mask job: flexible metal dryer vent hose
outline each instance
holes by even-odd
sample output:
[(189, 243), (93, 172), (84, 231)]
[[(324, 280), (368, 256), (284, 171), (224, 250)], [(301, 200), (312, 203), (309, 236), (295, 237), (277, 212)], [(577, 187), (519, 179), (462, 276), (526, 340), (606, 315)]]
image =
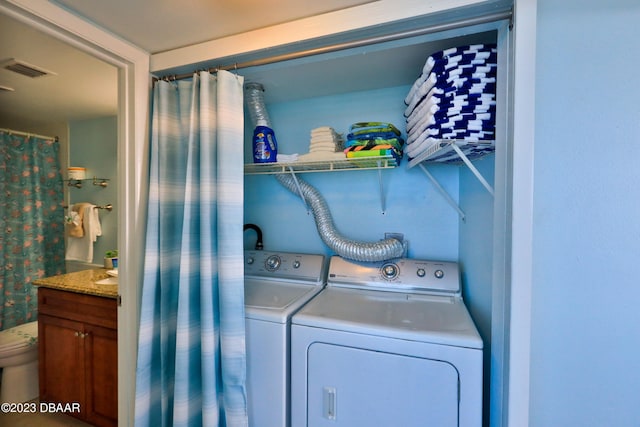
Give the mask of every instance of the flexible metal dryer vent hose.
[(250, 118), (253, 125), (255, 127), (259, 125), (272, 128), (271, 122), (264, 101), (264, 87), (259, 83), (247, 83), (245, 86), (245, 97)]
[[(325, 244), (343, 258), (364, 262), (370, 262), (383, 261), (403, 256), (405, 251), (403, 243), (399, 239), (391, 238), (369, 243), (357, 241), (343, 237), (335, 228), (331, 214), (325, 200), (315, 188), (300, 178), (296, 178), (288, 174), (276, 174), (276, 179), (286, 188), (294, 194), (300, 196), (311, 208), (319, 235)], [(298, 185), (300, 189), (301, 195), (298, 190)]]
[[(383, 261), (403, 256), (405, 249), (403, 244), (399, 239), (391, 238), (372, 243), (360, 242), (343, 237), (336, 229), (329, 209), (325, 201), (318, 191), (300, 178), (296, 179), (291, 175), (277, 174), (276, 178), (282, 185), (296, 195), (302, 197), (311, 208), (319, 235), (326, 245), (342, 257), (356, 261), (367, 262)], [(244, 86), (249, 115), (254, 126), (260, 125), (272, 127), (264, 101), (264, 87), (258, 83), (249, 83)], [(302, 193), (298, 193), (298, 184)]]

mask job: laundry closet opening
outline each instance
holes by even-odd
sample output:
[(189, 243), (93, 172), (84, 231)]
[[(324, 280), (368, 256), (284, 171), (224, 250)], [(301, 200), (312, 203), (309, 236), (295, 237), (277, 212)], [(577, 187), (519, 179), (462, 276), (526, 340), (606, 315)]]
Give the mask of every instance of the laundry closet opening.
[[(503, 20), (269, 64), (239, 70), (247, 83), (254, 82), (263, 85), (265, 103), (277, 141), (279, 154), (291, 155), (309, 153), (310, 131), (322, 127), (330, 127), (345, 136), (354, 123), (381, 122), (393, 124), (406, 136), (405, 97), (420, 74), (428, 57), (441, 50), (464, 45), (496, 44), (497, 52), (495, 151), (471, 162), (494, 194), (490, 192), (473, 171), (462, 162), (454, 164), (428, 163), (424, 165), (435, 182), (419, 167), (410, 167), (406, 154), (394, 167), (372, 170), (325, 168), (317, 172), (300, 171), (295, 173), (318, 190), (328, 204), (336, 228), (344, 235), (357, 241), (376, 241), (385, 238), (386, 233), (400, 234), (408, 245), (407, 257), (459, 262), (462, 273), (463, 296), (484, 341), (484, 418), (487, 425), (491, 399), (499, 399), (503, 372), (492, 372), (490, 360), (502, 360), (505, 325), (501, 314), (504, 310), (503, 298), (507, 284), (503, 258), (506, 230), (506, 177), (503, 173), (508, 162), (507, 87), (509, 44), (508, 22)], [(245, 223), (257, 224), (262, 230), (265, 250), (272, 250), (333, 255), (318, 234), (312, 212), (300, 199), (287, 190), (270, 174), (255, 173), (252, 155), (253, 124), (248, 114), (245, 118)], [(245, 249), (253, 248), (254, 235), (245, 235)]]

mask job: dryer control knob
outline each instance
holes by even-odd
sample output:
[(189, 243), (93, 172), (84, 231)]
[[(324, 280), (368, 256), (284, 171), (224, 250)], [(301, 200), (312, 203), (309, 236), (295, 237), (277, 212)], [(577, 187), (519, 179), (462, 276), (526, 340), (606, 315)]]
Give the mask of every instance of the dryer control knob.
[(275, 271), (279, 268), (281, 264), (281, 260), (279, 256), (277, 255), (271, 255), (266, 259), (265, 264), (265, 268), (269, 271)]
[(253, 257), (249, 257), (246, 259), (246, 263), (250, 265), (254, 263), (254, 259)]
[(425, 269), (423, 268), (419, 268), (416, 273), (418, 277), (425, 277), (426, 273)]
[(434, 276), (438, 279), (442, 279), (444, 276), (444, 271), (440, 269), (439, 269), (434, 272)]
[(293, 263), (293, 268), (295, 269), (299, 268), (301, 264), (299, 260), (295, 260)]
[(382, 273), (382, 277), (387, 280), (392, 280), (396, 278), (399, 274), (399, 269), (397, 265), (390, 263), (382, 266), (381, 273)]

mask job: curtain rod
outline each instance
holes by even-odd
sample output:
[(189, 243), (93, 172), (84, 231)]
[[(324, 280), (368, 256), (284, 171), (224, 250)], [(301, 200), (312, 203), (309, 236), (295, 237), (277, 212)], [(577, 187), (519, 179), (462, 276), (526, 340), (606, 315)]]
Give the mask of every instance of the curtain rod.
[(58, 137), (56, 136), (38, 135), (38, 134), (20, 131), (13, 130), (4, 128), (0, 128), (0, 131), (5, 132), (11, 135), (12, 134), (29, 137), (31, 137), (31, 136), (43, 139), (52, 139), (58, 141)]
[[(279, 62), (307, 57), (325, 53), (330, 53), (351, 48), (361, 47), (384, 42), (394, 41), (406, 38), (425, 35), (443, 31), (504, 20), (512, 18), (512, 10), (461, 20), (450, 23), (440, 24), (421, 29), (404, 31), (383, 36), (379, 36), (330, 45), (322, 47), (284, 54), (223, 66), (214, 67), (203, 70), (211, 73), (221, 70), (235, 70)], [(179, 80), (192, 77), (194, 73), (201, 70), (195, 70), (195, 72), (172, 75), (161, 77), (153, 77), (153, 82), (160, 80)]]

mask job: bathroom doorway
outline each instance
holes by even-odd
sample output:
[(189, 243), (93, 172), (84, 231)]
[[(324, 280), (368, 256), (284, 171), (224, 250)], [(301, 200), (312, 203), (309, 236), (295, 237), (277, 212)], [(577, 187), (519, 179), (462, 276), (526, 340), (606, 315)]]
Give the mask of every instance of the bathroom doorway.
[[(128, 261), (121, 264), (119, 275), (121, 283), (128, 283), (120, 289), (120, 304), (118, 308), (118, 334), (119, 348), (118, 355), (119, 377), (119, 424), (125, 426), (133, 425), (133, 402), (137, 337), (138, 301), (140, 292), (141, 264), (145, 209), (143, 205), (147, 189), (145, 173), (147, 162), (147, 120), (150, 77), (148, 53), (129, 45), (50, 2), (35, 3), (25, 0), (0, 0), (0, 15), (8, 16), (113, 66), (117, 69), (117, 201), (119, 211), (117, 215), (117, 239), (120, 258)], [(53, 135), (65, 133), (55, 129), (46, 132)], [(8, 127), (13, 128), (21, 125), (15, 119)], [(2, 38), (12, 43), (16, 40), (11, 36)]]
[[(72, 205), (85, 202), (100, 206), (112, 205), (112, 210), (100, 210), (101, 234), (92, 246), (82, 253), (70, 252), (64, 271), (71, 272), (102, 265), (104, 251), (117, 249), (117, 157), (118, 71), (116, 67), (8, 15), (0, 15), (0, 82), (3, 89), (0, 93), (0, 127), (18, 132), (58, 137), (60, 167), (63, 177), (64, 204), (69, 208), (64, 212), (69, 215)], [(82, 166), (86, 173), (86, 179), (81, 181), (68, 181), (67, 168), (72, 165)], [(94, 186), (91, 178), (95, 176), (99, 179)], [(67, 250), (71, 240), (67, 236)]]

